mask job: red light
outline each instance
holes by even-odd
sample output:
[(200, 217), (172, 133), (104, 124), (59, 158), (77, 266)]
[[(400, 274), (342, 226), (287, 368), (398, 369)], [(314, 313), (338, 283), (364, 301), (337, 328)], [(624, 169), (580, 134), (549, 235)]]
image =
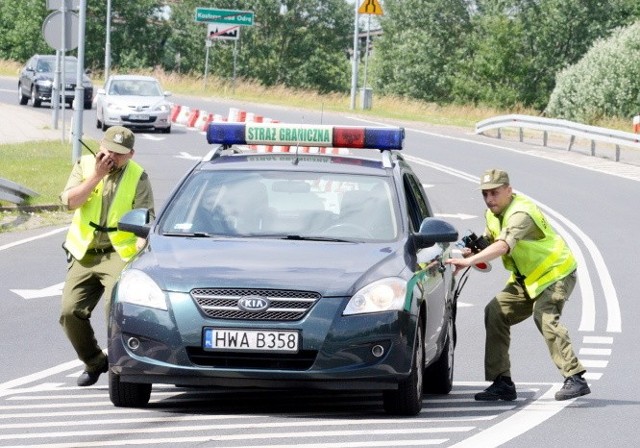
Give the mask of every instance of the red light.
[(333, 132), (333, 147), (356, 148), (365, 148), (365, 132), (364, 128), (348, 128), (334, 127)]

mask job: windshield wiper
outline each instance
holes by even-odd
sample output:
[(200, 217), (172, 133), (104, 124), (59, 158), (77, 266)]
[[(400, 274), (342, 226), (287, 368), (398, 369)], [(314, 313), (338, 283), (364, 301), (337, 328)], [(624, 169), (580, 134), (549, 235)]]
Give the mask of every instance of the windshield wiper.
[(290, 240), (313, 241), (341, 242), (353, 242), (353, 240), (344, 239), (342, 238), (329, 237), (319, 236), (305, 236), (294, 234), (289, 234), (291, 235), (275, 236), (283, 239)]
[(185, 232), (165, 232), (161, 235), (165, 236), (186, 237), (195, 237), (206, 238), (214, 236), (218, 236), (216, 235), (204, 232), (195, 232), (191, 233)]

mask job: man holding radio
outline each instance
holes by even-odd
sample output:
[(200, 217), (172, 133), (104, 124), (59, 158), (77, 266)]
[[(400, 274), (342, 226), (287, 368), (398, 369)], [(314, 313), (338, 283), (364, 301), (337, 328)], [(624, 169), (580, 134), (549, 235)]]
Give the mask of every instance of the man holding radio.
[(485, 307), (485, 379), (493, 382), (489, 387), (474, 396), (477, 401), (513, 400), (517, 398), (516, 388), (511, 378), (509, 353), (510, 339), (510, 327), (533, 315), (536, 326), (544, 338), (553, 361), (565, 379), (563, 387), (555, 394), (556, 400), (565, 400), (585, 395), (592, 392), (583, 376), (585, 370), (573, 350), (567, 329), (559, 321), (564, 306), (576, 284), (576, 262), (566, 242), (549, 224), (539, 208), (528, 198), (520, 194), (514, 194), (506, 171), (491, 168), (482, 175), (480, 187), (487, 207), (485, 236), (490, 244), (475, 254), (468, 250), (463, 253), (464, 257), (448, 259), (447, 263), (453, 265), (456, 273), (464, 268), (501, 257), (505, 268), (512, 273), (506, 285)]
[(106, 131), (100, 145), (100, 150), (96, 156), (88, 155), (81, 157), (75, 165), (60, 198), (62, 203), (75, 212), (63, 246), (67, 252), (68, 268), (62, 296), (61, 325), (81, 361), (85, 364), (84, 371), (78, 379), (77, 384), (82, 387), (95, 384), (101, 374), (108, 370), (107, 357), (97, 343), (90, 321), (91, 315), (101, 296), (105, 295), (105, 311), (108, 317), (112, 289), (116, 280), (126, 263), (144, 244), (134, 234), (117, 230), (118, 220), (127, 212), (135, 208), (147, 208), (151, 210), (149, 219), (153, 219), (153, 195), (149, 179), (142, 167), (132, 160), (135, 137), (131, 130), (115, 125)]

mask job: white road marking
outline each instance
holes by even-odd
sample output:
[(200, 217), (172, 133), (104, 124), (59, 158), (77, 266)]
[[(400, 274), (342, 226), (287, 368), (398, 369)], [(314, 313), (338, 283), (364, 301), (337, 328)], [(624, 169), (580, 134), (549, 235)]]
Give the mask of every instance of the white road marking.
[(36, 236), (20, 240), (0, 246), (0, 251), (8, 249), (19, 245), (28, 243), (33, 241), (51, 236), (62, 232), (68, 230), (68, 225), (67, 227), (56, 229)]

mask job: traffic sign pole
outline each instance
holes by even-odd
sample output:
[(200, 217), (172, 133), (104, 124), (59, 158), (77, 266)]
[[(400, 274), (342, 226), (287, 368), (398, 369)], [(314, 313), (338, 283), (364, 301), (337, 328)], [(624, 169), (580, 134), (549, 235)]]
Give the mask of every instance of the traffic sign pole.
[(357, 1), (354, 2), (355, 10), (354, 31), (353, 46), (352, 69), (351, 96), (350, 108), (351, 110), (355, 109), (356, 100), (356, 96), (358, 81), (358, 5)]

